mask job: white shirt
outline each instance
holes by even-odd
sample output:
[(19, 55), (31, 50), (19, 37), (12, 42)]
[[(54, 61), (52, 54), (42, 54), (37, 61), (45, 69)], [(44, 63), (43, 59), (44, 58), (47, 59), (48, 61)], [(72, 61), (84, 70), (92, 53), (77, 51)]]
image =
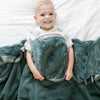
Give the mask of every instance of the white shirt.
[(24, 45), (26, 50), (31, 51), (32, 42), (37, 39), (43, 39), (47, 37), (54, 36), (60, 36), (64, 38), (66, 42), (67, 46), (67, 48), (68, 48), (73, 45), (71, 38), (68, 36), (69, 35), (65, 33), (62, 29), (58, 27), (54, 27), (54, 28), (48, 31), (46, 31), (39, 28), (41, 27), (37, 27), (36, 29), (35, 27), (35, 30), (31, 32), (27, 39), (27, 40)]

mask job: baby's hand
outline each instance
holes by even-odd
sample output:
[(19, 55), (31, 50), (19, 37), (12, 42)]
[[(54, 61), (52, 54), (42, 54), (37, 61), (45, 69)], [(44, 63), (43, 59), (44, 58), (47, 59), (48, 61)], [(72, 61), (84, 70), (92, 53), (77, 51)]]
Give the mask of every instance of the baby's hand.
[(68, 82), (73, 76), (73, 71), (69, 69), (67, 69), (65, 73), (66, 79)]
[(44, 78), (37, 69), (36, 69), (33, 74), (34, 78), (39, 80), (42, 81), (44, 80)]

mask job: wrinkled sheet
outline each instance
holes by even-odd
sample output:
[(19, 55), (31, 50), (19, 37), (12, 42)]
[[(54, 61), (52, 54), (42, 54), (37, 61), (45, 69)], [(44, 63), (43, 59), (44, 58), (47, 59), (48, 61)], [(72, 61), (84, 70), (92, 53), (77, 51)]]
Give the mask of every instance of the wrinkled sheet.
[[(59, 25), (63, 26), (67, 33), (73, 38), (77, 38), (81, 40), (93, 40), (98, 39), (96, 38), (100, 36), (100, 0), (52, 0), (55, 6), (57, 14), (57, 25)], [(11, 45), (17, 43), (18, 43), (22, 40), (25, 39), (30, 32), (32, 30), (33, 30), (36, 25), (35, 26), (34, 15), (34, 2), (37, 0), (0, 0), (0, 42), (0, 47), (3, 46)]]

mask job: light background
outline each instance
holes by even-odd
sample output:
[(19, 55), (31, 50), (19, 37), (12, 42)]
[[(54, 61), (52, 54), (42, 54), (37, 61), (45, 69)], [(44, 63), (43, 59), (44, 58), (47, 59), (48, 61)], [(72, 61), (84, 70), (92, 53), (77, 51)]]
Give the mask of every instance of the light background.
[[(98, 38), (99, 36), (100, 38), (100, 0), (52, 0), (55, 6), (56, 11), (58, 16), (57, 17), (57, 24), (63, 26), (67, 33), (73, 38), (77, 38), (81, 40), (93, 40)], [(35, 28), (35, 22), (33, 17), (34, 15), (34, 2), (37, 0), (0, 0), (0, 47), (5, 46), (11, 45), (17, 43), (19, 43), (21, 40), (26, 39), (27, 36), (30, 32), (32, 30)]]

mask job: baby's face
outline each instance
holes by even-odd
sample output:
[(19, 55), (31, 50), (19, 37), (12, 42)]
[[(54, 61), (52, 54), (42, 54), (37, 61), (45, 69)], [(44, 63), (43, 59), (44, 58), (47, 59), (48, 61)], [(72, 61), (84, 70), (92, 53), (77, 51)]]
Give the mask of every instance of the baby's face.
[(47, 31), (53, 28), (55, 22), (56, 16), (56, 14), (55, 14), (53, 6), (50, 4), (46, 5), (44, 5), (39, 7), (37, 13), (35, 17), (34, 17), (37, 22), (40, 26), (40, 28)]

